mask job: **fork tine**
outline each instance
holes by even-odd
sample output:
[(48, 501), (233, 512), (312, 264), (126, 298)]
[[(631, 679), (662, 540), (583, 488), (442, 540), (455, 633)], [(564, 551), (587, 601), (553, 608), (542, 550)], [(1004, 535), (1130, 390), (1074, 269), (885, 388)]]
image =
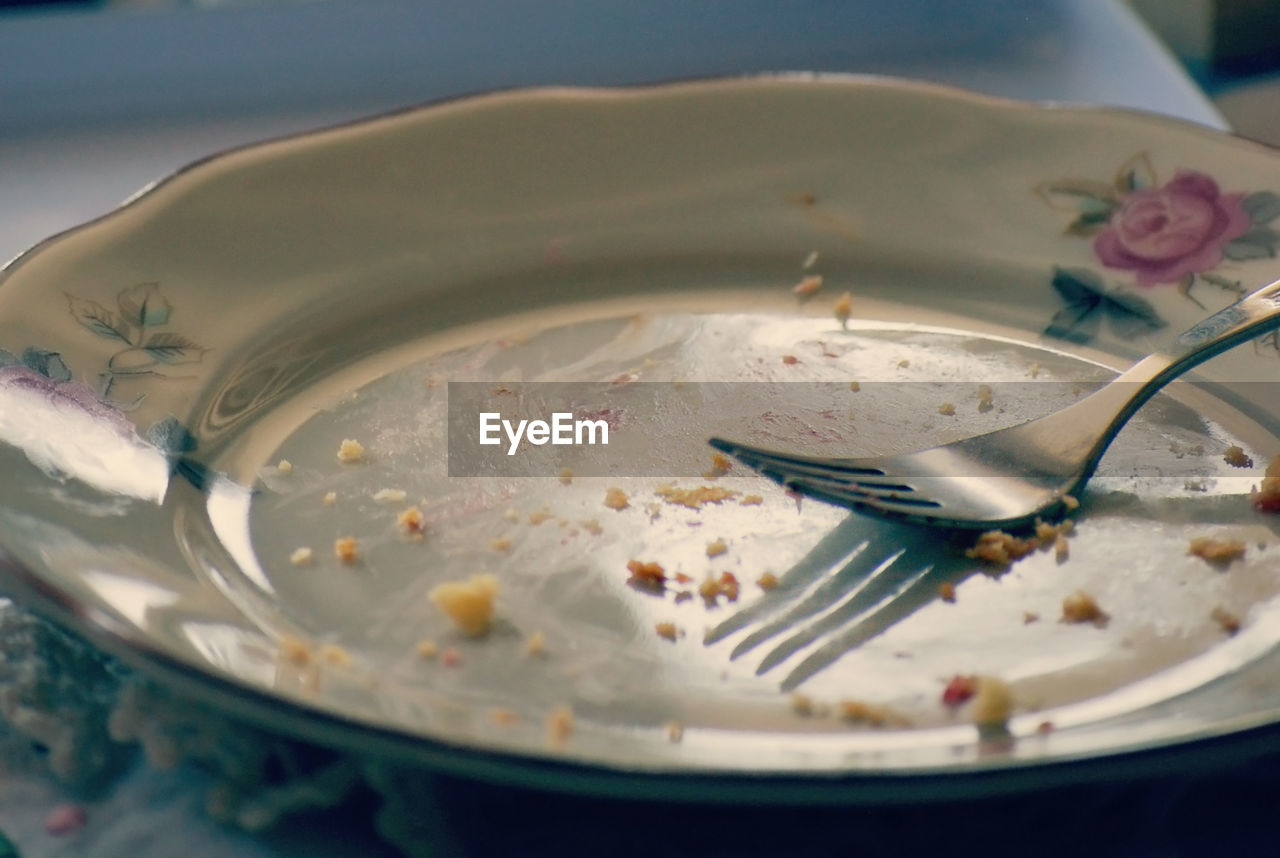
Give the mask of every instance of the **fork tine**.
[(840, 480), (825, 480), (809, 477), (780, 477), (761, 471), (788, 488), (808, 496), (844, 507), (863, 506), (908, 514), (942, 506), (937, 501), (896, 491), (874, 491), (852, 486)]
[(847, 474), (872, 477), (885, 475), (883, 470), (861, 464), (862, 460), (818, 457), (789, 454), (754, 446), (741, 444), (716, 437), (710, 439), (708, 443), (715, 448), (736, 458), (753, 468), (759, 469), (767, 467), (782, 468), (818, 468), (820, 473), (829, 473), (837, 471)]

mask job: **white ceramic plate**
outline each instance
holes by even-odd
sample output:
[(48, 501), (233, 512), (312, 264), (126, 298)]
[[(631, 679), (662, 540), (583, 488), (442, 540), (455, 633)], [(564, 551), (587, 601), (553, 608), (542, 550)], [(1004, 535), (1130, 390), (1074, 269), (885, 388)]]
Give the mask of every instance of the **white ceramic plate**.
[[(0, 542), (6, 576), (19, 593), (140, 667), (276, 730), (481, 776), (630, 793), (850, 799), (1071, 777), (1249, 732), (1276, 720), (1280, 576), (1275, 518), (1253, 511), (1248, 492), (1280, 445), (1277, 339), (1270, 337), (1205, 364), (1198, 384), (1170, 387), (1120, 438), (1085, 497), (1066, 562), (1040, 551), (1003, 572), (981, 567), (945, 536), (871, 521), (811, 502), (798, 505), (764, 480), (738, 471), (706, 478), (711, 433), (817, 450), (871, 453), (930, 444), (1026, 418), (1063, 404), (1246, 290), (1280, 275), (1280, 160), (1272, 150), (1206, 130), (1134, 113), (1029, 106), (903, 82), (779, 76), (614, 91), (532, 90), (465, 99), (226, 153), (180, 171), (99, 220), (43, 243), (8, 266), (0, 290)], [(553, 401), (547, 382), (582, 409), (612, 420), (614, 444), (536, 459), (470, 460), (457, 447), (479, 398), (527, 409)], [(941, 693), (953, 675), (1001, 676), (1018, 701), (1006, 738), (988, 742)], [(495, 624), (484, 638), (462, 636), (427, 597), (434, 585), (486, 571), (499, 581)], [(1223, 568), (1187, 554), (1188, 540), (1202, 534), (1245, 541), (1245, 556)], [(1064, 596), (1089, 591), (1111, 617), (1105, 626), (1059, 622)], [(665, 484), (724, 488), (727, 499), (695, 509), (655, 494)], [(628, 585), (628, 561), (657, 561), (672, 578), (658, 594)], [(679, 595), (728, 571), (740, 583), (736, 600)], [(396, 517), (412, 505), (424, 514), (424, 538), (407, 538)], [(889, 716), (881, 726), (842, 717), (850, 700)], [(811, 274), (824, 277), (822, 291), (800, 303), (791, 288)], [(365, 445), (362, 461), (343, 464), (335, 454), (347, 437)], [(356, 563), (334, 557), (335, 539), (357, 539)], [(1258, 464), (1236, 469), (1222, 456), (1235, 443)], [(848, 290), (854, 318), (840, 326), (831, 307)], [(615, 486), (630, 502), (620, 511), (603, 503)], [(995, 408), (978, 408), (978, 385), (990, 385)]]

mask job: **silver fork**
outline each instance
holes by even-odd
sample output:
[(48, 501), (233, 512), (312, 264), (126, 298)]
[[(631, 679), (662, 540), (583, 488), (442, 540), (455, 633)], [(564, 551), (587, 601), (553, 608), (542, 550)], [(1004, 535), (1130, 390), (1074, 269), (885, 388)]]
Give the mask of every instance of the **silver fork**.
[(1275, 281), (1200, 322), (1179, 336), (1168, 350), (1145, 357), (1098, 391), (1059, 411), (1022, 424), (921, 451), (871, 458), (826, 458), (784, 453), (712, 437), (709, 443), (794, 492), (879, 517), (944, 528), (969, 529), (1019, 528), (1041, 516), (1052, 517), (1062, 511), (1068, 496), (1078, 495), (1119, 430), (1151, 396), (1173, 379), (1215, 355), (1280, 326), (1280, 281)]

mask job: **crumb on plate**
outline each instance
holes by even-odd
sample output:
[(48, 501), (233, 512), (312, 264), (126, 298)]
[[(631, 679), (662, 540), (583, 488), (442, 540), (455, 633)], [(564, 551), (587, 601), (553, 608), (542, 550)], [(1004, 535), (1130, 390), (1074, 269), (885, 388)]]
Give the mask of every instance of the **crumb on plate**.
[(983, 561), (998, 566), (1004, 567), (1033, 552), (1038, 546), (1036, 539), (1023, 539), (999, 530), (983, 532), (975, 545), (964, 552), (966, 557)]
[(852, 293), (847, 291), (838, 298), (833, 307), (833, 314), (835, 318), (843, 327), (847, 327), (847, 324), (852, 315), (853, 303)]
[(1201, 558), (1211, 563), (1224, 566), (1244, 556), (1246, 552), (1246, 545), (1243, 541), (1236, 539), (1226, 539), (1210, 537), (1195, 537), (1190, 540), (1188, 547), (1188, 553)]
[(956, 413), (956, 409), (953, 403), (945, 402), (938, 407), (938, 413), (944, 416), (954, 416)]
[(313, 561), (314, 553), (310, 547), (302, 546), (295, 549), (290, 555), (290, 563), (295, 566), (309, 565)]
[(278, 648), (279, 659), (284, 662), (299, 667), (304, 667), (311, 662), (314, 652), (310, 643), (300, 638), (289, 635), (283, 635), (278, 642)]
[(425, 520), (422, 512), (420, 508), (416, 506), (410, 506), (397, 515), (397, 523), (403, 532), (410, 535), (417, 535), (423, 532), (425, 525)]
[(706, 546), (705, 552), (708, 557), (715, 557), (725, 554), (728, 550), (728, 546), (723, 538), (718, 538)]
[(819, 292), (823, 286), (824, 278), (820, 275), (811, 275), (803, 278), (796, 285), (792, 287), (792, 293), (798, 298), (803, 300), (811, 297)]
[(546, 641), (544, 633), (539, 630), (529, 635), (524, 641), (523, 650), (525, 655), (531, 657), (544, 655), (546, 652)]
[(1215, 606), (1210, 613), (1210, 619), (1217, 623), (1222, 630), (1229, 635), (1233, 635), (1237, 633), (1241, 627), (1241, 620), (1237, 615), (1227, 610), (1220, 606)]
[(427, 660), (435, 658), (439, 651), (437, 643), (433, 640), (429, 639), (425, 639), (418, 642), (415, 646), (415, 654), (420, 658)]
[(993, 676), (977, 676), (976, 692), (973, 699), (971, 715), (974, 724), (981, 729), (1004, 729), (1015, 707), (1015, 698), (1011, 687), (1003, 680)]
[(1254, 463), (1251, 457), (1250, 458), (1243, 448), (1237, 445), (1231, 445), (1225, 450), (1223, 458), (1225, 462), (1233, 467), (1240, 468), (1245, 468), (1252, 467)]
[(489, 574), (477, 574), (466, 580), (447, 581), (437, 585), (428, 592), (428, 599), (439, 609), (465, 634), (472, 637), (481, 637), (490, 630), (495, 612), (495, 604), (499, 589), (499, 582), (496, 576)]
[(333, 505), (337, 499), (337, 495), (335, 491), (327, 491), (322, 499), (323, 505)]
[(352, 439), (344, 439), (340, 444), (337, 453), (337, 457), (340, 462), (348, 464), (360, 462), (364, 459), (366, 450), (363, 445), (358, 440)]
[(938, 594), (942, 601), (950, 603), (955, 603), (956, 599), (956, 587), (950, 582), (944, 582), (939, 586)]
[(1109, 615), (1101, 608), (1092, 595), (1083, 590), (1076, 590), (1063, 599), (1061, 621), (1074, 624), (1089, 623), (1099, 626), (1104, 626), (1109, 619)]
[(683, 635), (683, 631), (674, 622), (668, 621), (660, 621), (655, 624), (655, 631), (658, 637), (673, 642)]
[(407, 498), (407, 494), (404, 490), (391, 488), (383, 488), (374, 493), (372, 497), (375, 503), (384, 504), (392, 504), (404, 502)]
[(1252, 493), (1251, 500), (1255, 508), (1264, 512), (1275, 512), (1280, 511), (1280, 455), (1276, 455), (1266, 467), (1260, 486)]
[(500, 537), (492, 540), (490, 544), (491, 550), (502, 553), (507, 552), (512, 548), (512, 540), (507, 537)]
[(759, 505), (763, 504), (763, 496), (756, 494), (750, 494), (743, 497), (739, 504), (742, 506), (746, 506)]
[(292, 463), (286, 459), (281, 459), (277, 465), (277, 471), (283, 475), (289, 475), (293, 473), (294, 467)]
[(348, 536), (336, 539), (334, 545), (334, 550), (336, 558), (344, 563), (351, 564), (356, 562), (359, 558), (359, 552), (358, 543), (355, 537)]
[(684, 732), (684, 727), (679, 721), (672, 720), (666, 722), (663, 729), (669, 742), (674, 743), (678, 743), (682, 740)]
[(985, 383), (978, 386), (977, 401), (977, 410), (981, 413), (985, 413), (993, 409), (993, 392), (991, 387)]
[(629, 506), (629, 499), (627, 493), (619, 487), (611, 487), (606, 490), (605, 497), (603, 502), (605, 507), (619, 511)]
[(642, 561), (634, 559), (627, 562), (627, 568), (630, 573), (629, 584), (634, 587), (650, 591), (659, 592), (664, 590), (667, 577), (664, 569), (661, 564), (653, 561)]
[(776, 589), (779, 585), (779, 580), (773, 572), (766, 571), (757, 579), (756, 583), (762, 590), (769, 591)]
[(683, 506), (696, 510), (709, 503), (719, 504), (725, 500), (736, 497), (739, 493), (722, 487), (710, 486), (702, 486), (686, 489), (678, 488), (669, 484), (660, 485), (654, 493), (669, 504)]
[(561, 484), (564, 485), (569, 485), (573, 482), (574, 472), (570, 467), (566, 466), (560, 469), (558, 477)]
[(568, 741), (572, 734), (574, 727), (574, 713), (569, 705), (561, 705), (554, 708), (550, 713), (547, 720), (548, 738), (555, 744), (562, 744)]

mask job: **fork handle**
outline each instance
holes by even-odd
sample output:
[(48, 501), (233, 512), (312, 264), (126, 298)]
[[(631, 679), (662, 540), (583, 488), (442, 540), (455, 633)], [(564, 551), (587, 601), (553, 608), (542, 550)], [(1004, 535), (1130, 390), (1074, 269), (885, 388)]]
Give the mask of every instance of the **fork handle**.
[(1108, 384), (1068, 409), (1073, 413), (1071, 436), (1059, 439), (1061, 449), (1087, 450), (1085, 478), (1091, 474), (1111, 440), (1138, 409), (1166, 384), (1195, 366), (1222, 352), (1280, 326), (1280, 281), (1274, 281), (1201, 321), (1176, 338), (1167, 351), (1155, 353), (1139, 361)]

